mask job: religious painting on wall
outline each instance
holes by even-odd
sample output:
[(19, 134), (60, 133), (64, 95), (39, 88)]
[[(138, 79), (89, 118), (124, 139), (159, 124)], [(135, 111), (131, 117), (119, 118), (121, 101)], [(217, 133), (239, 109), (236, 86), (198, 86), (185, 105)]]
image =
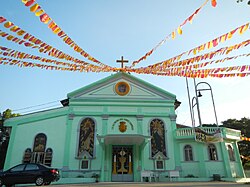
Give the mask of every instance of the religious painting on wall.
[(78, 152), (78, 157), (82, 156), (87, 154), (87, 156), (92, 157), (93, 157), (94, 151), (94, 141), (95, 125), (94, 121), (90, 118), (85, 118), (80, 125), (79, 145)]
[(46, 135), (42, 133), (40, 133), (36, 135), (34, 142), (33, 152), (45, 152), (46, 143), (47, 139)]
[(115, 86), (115, 90), (117, 94), (123, 96), (128, 94), (130, 90), (130, 87), (128, 83), (126, 82), (118, 82)]
[(166, 153), (165, 137), (165, 133), (164, 124), (162, 120), (158, 119), (153, 119), (150, 124), (150, 133), (152, 138), (151, 139), (151, 157), (154, 157), (158, 152), (162, 153), (162, 155), (167, 156)]

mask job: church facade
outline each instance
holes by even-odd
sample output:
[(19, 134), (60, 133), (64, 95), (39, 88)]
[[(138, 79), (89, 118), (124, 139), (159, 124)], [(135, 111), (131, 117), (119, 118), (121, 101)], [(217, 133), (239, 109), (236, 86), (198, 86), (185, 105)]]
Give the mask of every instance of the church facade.
[[(245, 177), (240, 158), (237, 143), (240, 139), (240, 132), (235, 130), (220, 127), (200, 128), (198, 133), (194, 128), (187, 127), (183, 128), (176, 124), (176, 117), (175, 109), (181, 104), (176, 100), (176, 96), (127, 73), (120, 72), (67, 94), (67, 99), (62, 101), (63, 107), (29, 114), (5, 120), (5, 126), (11, 127), (11, 135), (5, 163), (5, 169), (20, 163), (36, 162), (59, 168), (61, 172), (60, 183), (75, 182), (92, 182), (95, 178), (101, 181), (127, 181), (131, 182), (148, 181), (168, 181), (172, 179), (182, 181), (192, 180), (203, 181), (211, 180), (216, 177), (225, 180), (234, 181)], [(207, 141), (209, 136), (219, 134), (219, 139)]]

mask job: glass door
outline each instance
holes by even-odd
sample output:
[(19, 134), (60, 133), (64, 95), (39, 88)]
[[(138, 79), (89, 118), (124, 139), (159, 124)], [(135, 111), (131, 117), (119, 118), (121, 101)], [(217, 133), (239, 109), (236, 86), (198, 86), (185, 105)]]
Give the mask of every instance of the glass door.
[(112, 181), (121, 181), (119, 182), (128, 181), (133, 181), (133, 147), (131, 146), (113, 146), (112, 149)]

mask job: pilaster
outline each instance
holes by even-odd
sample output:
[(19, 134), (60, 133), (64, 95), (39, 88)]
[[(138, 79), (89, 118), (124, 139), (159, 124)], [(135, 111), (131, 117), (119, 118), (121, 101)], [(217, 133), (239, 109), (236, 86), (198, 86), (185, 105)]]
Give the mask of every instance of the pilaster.
[(244, 172), (244, 168), (243, 168), (241, 160), (239, 151), (238, 147), (237, 142), (234, 142), (233, 144), (234, 152), (237, 164), (237, 167), (239, 167), (238, 172), (239, 170), (239, 176), (245, 178), (246, 176)]
[(71, 141), (72, 127), (73, 120), (75, 116), (71, 111), (71, 109), (69, 109), (68, 120), (67, 118), (66, 126), (65, 141), (64, 146), (65, 144), (64, 151), (63, 168), (64, 169), (69, 169), (69, 163), (70, 157), (69, 159), (71, 151), (70, 150)]
[(206, 144), (200, 143), (195, 144), (198, 146), (196, 146), (197, 148), (197, 157), (199, 162), (200, 176), (198, 177), (205, 178), (207, 177), (207, 171), (205, 163), (204, 149), (205, 145)]
[(108, 121), (109, 115), (104, 114), (103, 116), (102, 114), (102, 135), (106, 135), (107, 133), (108, 125)]
[(136, 116), (137, 120), (137, 133), (139, 134), (143, 134), (143, 129), (142, 131), (143, 126), (143, 122), (142, 124), (144, 116), (142, 115), (138, 115)]
[(4, 166), (4, 170), (9, 169), (11, 167), (11, 163), (9, 162), (13, 159), (11, 158), (12, 156), (13, 146), (15, 145), (14, 141), (15, 142), (16, 133), (17, 125), (14, 126), (12, 126), (10, 137), (8, 147), (6, 158)]
[[(101, 181), (106, 181), (105, 173), (105, 169), (107, 164), (105, 157), (106, 153), (106, 147), (103, 141), (101, 145), (99, 143), (99, 147), (100, 145), (102, 149), (101, 158)], [(107, 114), (103, 115), (102, 116), (102, 135), (106, 135), (107, 134), (108, 122), (109, 115), (105, 115)]]
[(232, 175), (232, 171), (230, 165), (230, 161), (227, 148), (226, 147), (224, 140), (223, 142), (220, 142), (221, 150), (222, 154), (222, 158), (221, 159), (223, 160), (223, 164), (225, 169), (226, 176), (229, 178), (230, 178), (234, 177)]
[(176, 128), (176, 121), (177, 115), (176, 114), (173, 114), (169, 115), (169, 118), (171, 122), (171, 125), (173, 132)]

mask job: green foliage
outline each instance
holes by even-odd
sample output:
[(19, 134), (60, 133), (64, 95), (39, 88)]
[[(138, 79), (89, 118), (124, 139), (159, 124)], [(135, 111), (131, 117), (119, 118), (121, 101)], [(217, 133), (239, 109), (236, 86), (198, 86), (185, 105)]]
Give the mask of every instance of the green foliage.
[(0, 129), (1, 131), (3, 127), (3, 123), (5, 119), (8, 119), (14, 117), (20, 116), (20, 114), (16, 113), (12, 113), (12, 110), (8, 109), (7, 109), (2, 113), (4, 114), (0, 115), (1, 116), (0, 121)]
[(185, 178), (199, 178), (197, 177), (192, 174), (187, 174), (189, 175), (185, 176)]
[(3, 112), (3, 117), (4, 119), (8, 119), (12, 117), (20, 116), (20, 114), (16, 113), (12, 113), (12, 110), (8, 109)]
[[(235, 119), (229, 119), (225, 121), (222, 122), (223, 125), (221, 126), (234, 129), (239, 130), (240, 130), (243, 137), (247, 137), (250, 138), (250, 119), (244, 117), (239, 120)], [(250, 142), (248, 141), (242, 141), (238, 143), (239, 149), (240, 154), (246, 157), (249, 157), (250, 155)], [(249, 161), (245, 160), (242, 160), (243, 166), (247, 164)]]
[(18, 116), (20, 116), (20, 114), (11, 113), (13, 112), (10, 109), (6, 109), (1, 116), (0, 121), (0, 170), (3, 169), (5, 159), (8, 146), (8, 144), (10, 136), (11, 129), (3, 126), (4, 124), (4, 120), (7, 119)]
[(217, 127), (217, 125), (215, 124), (202, 124), (202, 127)]

